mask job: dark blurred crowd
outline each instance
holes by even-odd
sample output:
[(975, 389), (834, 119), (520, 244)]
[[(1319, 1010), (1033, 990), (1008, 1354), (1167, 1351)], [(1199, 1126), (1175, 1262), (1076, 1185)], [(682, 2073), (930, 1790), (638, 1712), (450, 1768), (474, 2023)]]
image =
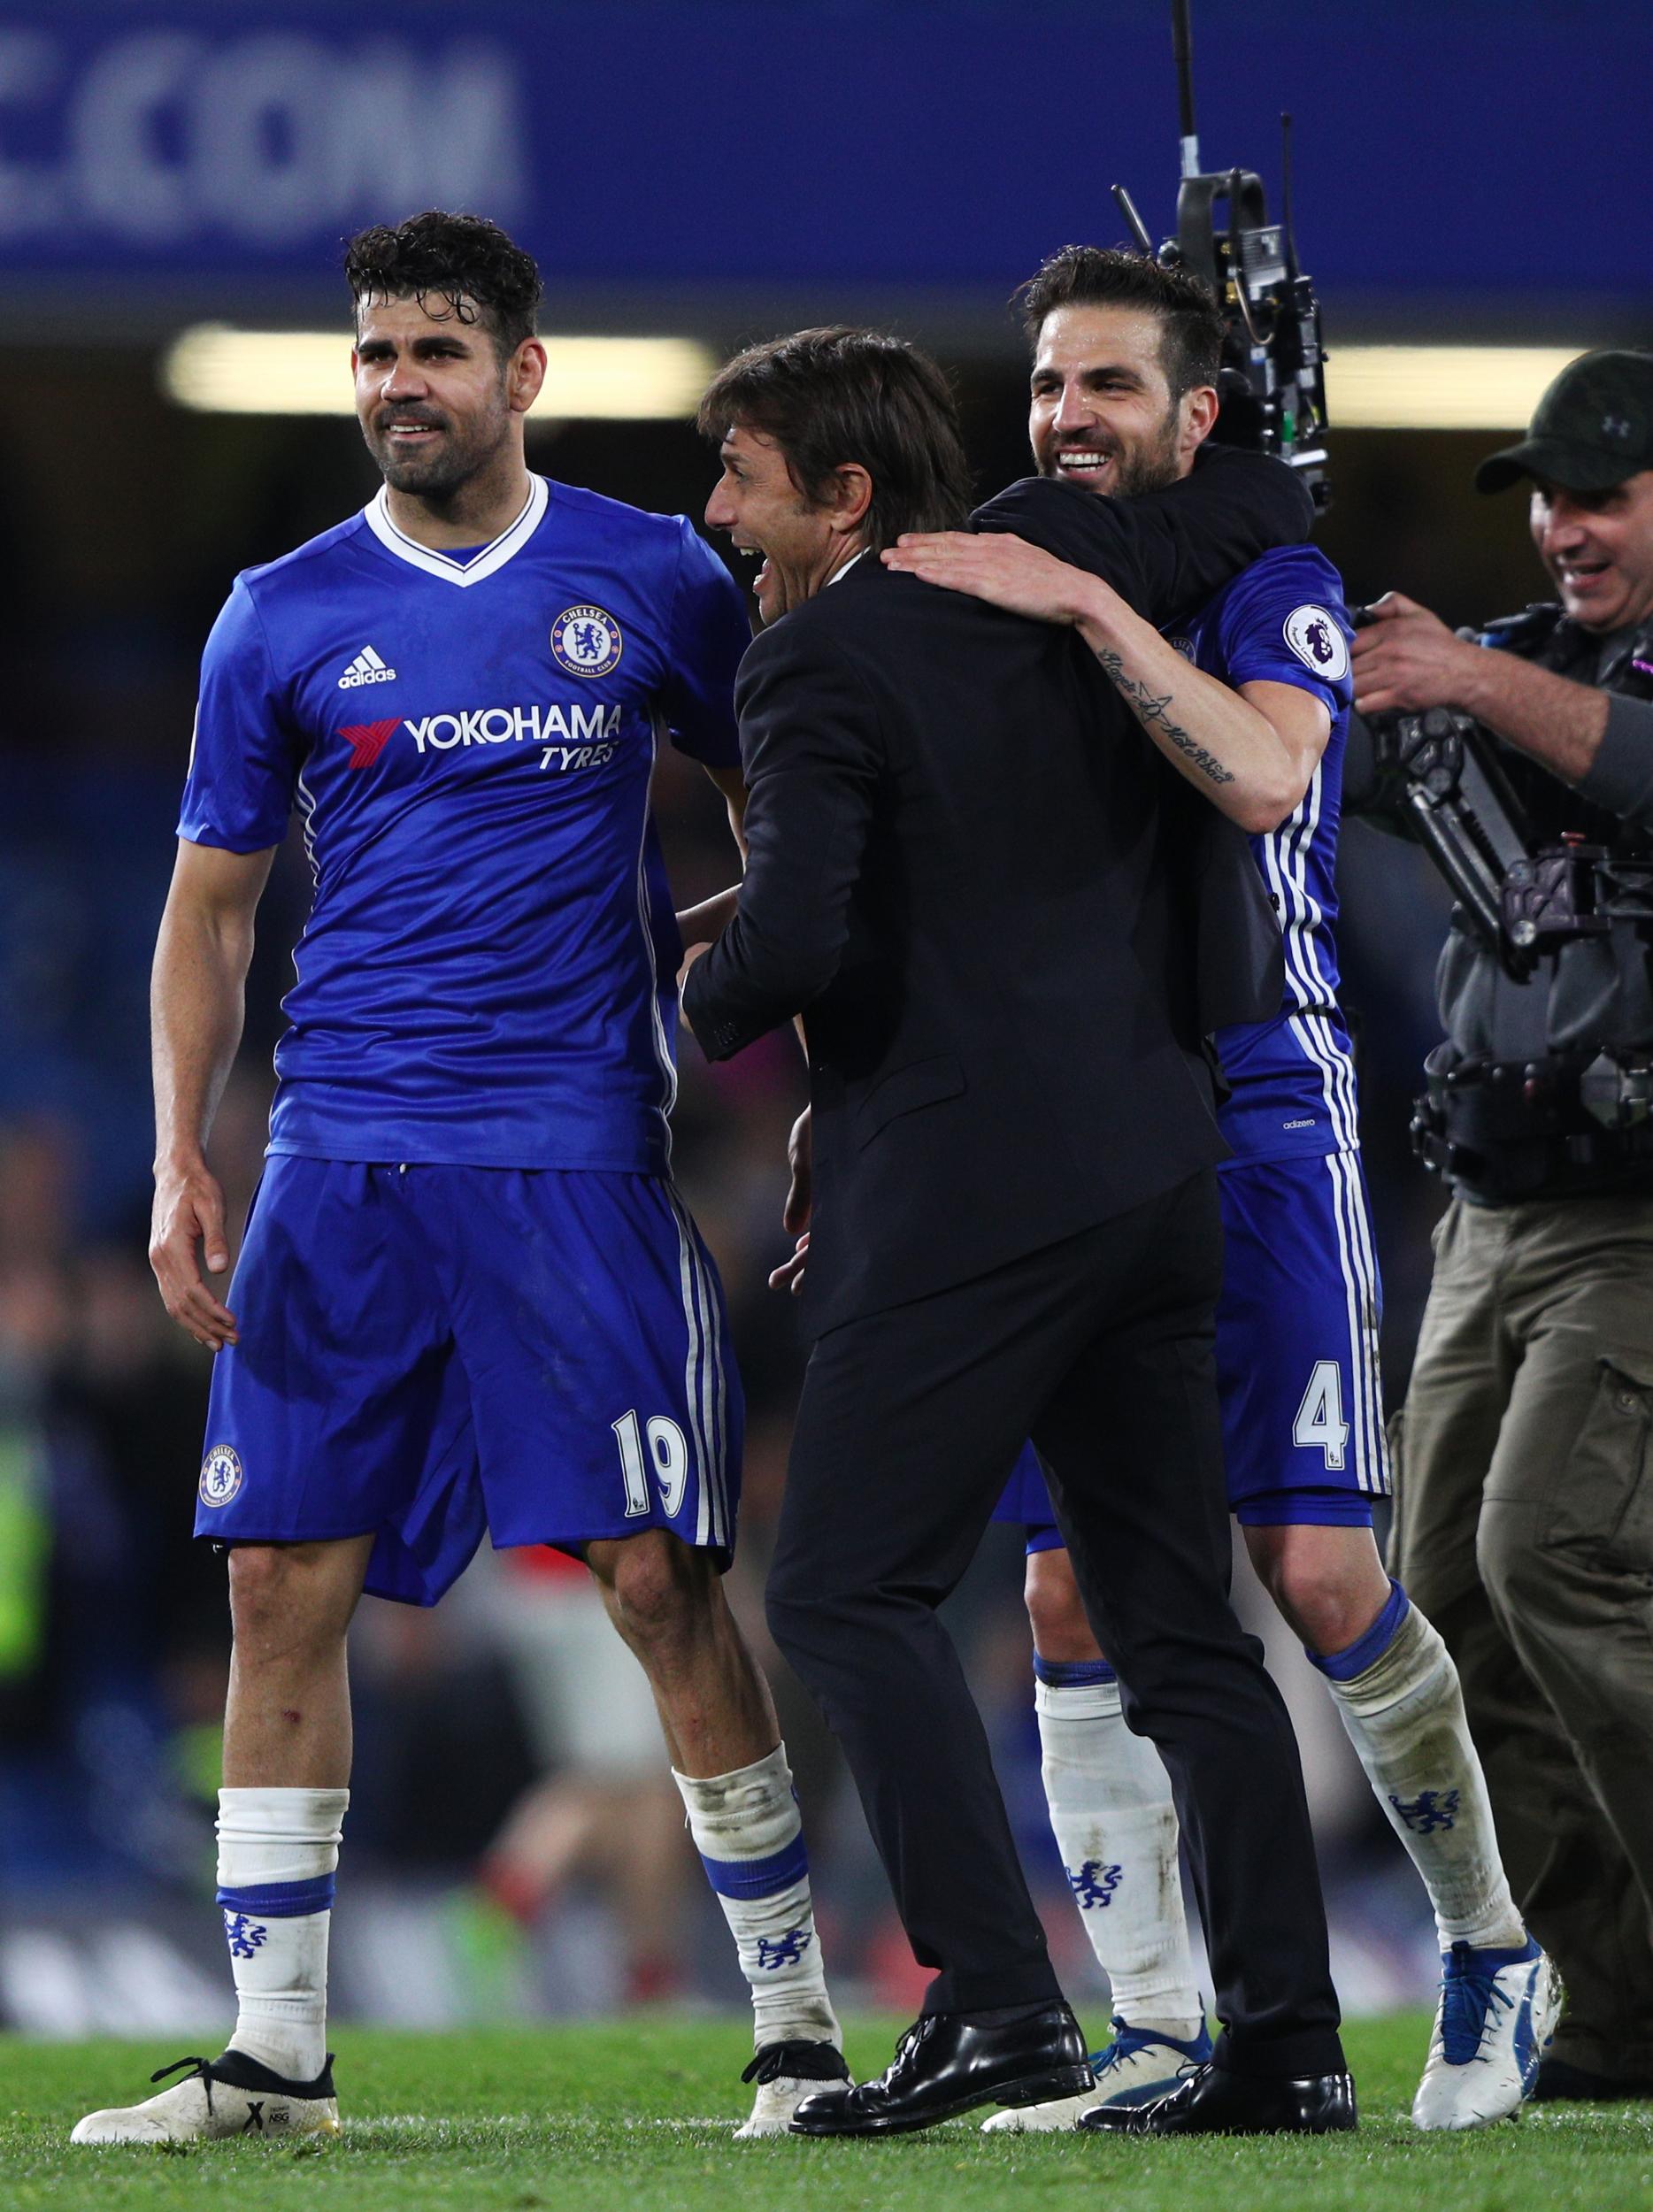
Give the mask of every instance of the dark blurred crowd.
[[(76, 450), (60, 375), (41, 382), (42, 449), (67, 469), (110, 541), (63, 539), (38, 456), (25, 467), (0, 522), (0, 643), (14, 672), (12, 721), (0, 733), (0, 2020), (38, 2030), (152, 2025), (158, 1987), (176, 2016), (215, 1986), (211, 1823), (229, 1639), (223, 1563), (191, 1533), (209, 1357), (165, 1319), (148, 1272), (147, 965), (166, 883), (199, 643), (234, 571), (332, 523), (365, 491), (350, 426), (327, 426), (289, 446), (267, 426), (181, 425), (142, 395), (120, 399), (149, 441), (119, 468)], [(353, 1640), (358, 1747), (349, 1880), (383, 1887), (384, 1910), (342, 1923), (336, 1979), (343, 2008), (411, 2020), (543, 2008), (588, 2009), (673, 1993), (738, 1997), (658, 1752), (583, 1774), (545, 1720), (557, 1635), (579, 1626), (580, 1578), (505, 1555), (482, 1558), (450, 1603), (430, 1616), (366, 1601)], [(714, 1071), (684, 1042), (676, 1172), (723, 1271), (750, 1409), (736, 1609), (777, 1684), (808, 1819), (836, 1979), (904, 2004), (917, 1978), (831, 1745), (766, 1641), (759, 1601), (803, 1358), (794, 1308), (765, 1281), (784, 1252), (785, 1140), (803, 1094), (794, 1042), (785, 1035)], [(1445, 907), (1416, 854), (1357, 828), (1344, 839), (1342, 946), (1349, 1004), (1362, 1022), (1363, 1125), (1388, 1293), (1388, 1394), (1403, 1389), (1440, 1199), (1405, 1152), (1407, 1100), (1433, 1031), (1427, 984)], [(1346, 1952), (1340, 1977), (1356, 2005), (1421, 1993), (1433, 1973), (1428, 1936), (1342, 1743), (1311, 1696), (1298, 1709)], [(1057, 1955), (1078, 1990), (1098, 1988), (1045, 1826), (1015, 1532), (996, 1529), (952, 1608), (1049, 1910)], [(296, 841), (284, 849), (261, 912), (242, 1056), (216, 1122), (211, 1153), (239, 1221), (258, 1178), (281, 1004), (309, 887)], [(705, 463), (686, 429), (657, 426), (599, 440), (569, 433), (531, 460), (655, 508), (695, 506)], [(656, 806), (680, 904), (723, 887), (734, 867), (720, 801), (691, 764), (663, 757)], [(131, 1971), (75, 1977), (76, 1903), (94, 1891), (127, 1917)], [(1407, 580), (1387, 565), (1428, 536), (1419, 465), (1396, 480), (1385, 565), (1349, 574), (1355, 596)], [(1019, 468), (1015, 377), (965, 395), (967, 419), (997, 422), (997, 480)], [(526, 1617), (556, 1627), (536, 1640), (501, 1625)]]
[[(0, 2014), (29, 2029), (175, 2024), (111, 2007), (107, 1971), (76, 1973), (78, 1906), (94, 1890), (204, 1976), (211, 1972), (212, 1831), (229, 1637), (223, 1561), (191, 1534), (210, 1358), (165, 1318), (146, 1264), (148, 1125), (141, 1060), (143, 971), (169, 864), (173, 777), (158, 768), (142, 809), (142, 839), (82, 824), (73, 874), (29, 907), (40, 849), (0, 839), (0, 891), (12, 914), (3, 1005), (12, 1056), (0, 1126)], [(550, 1558), (484, 1555), (449, 1605), (432, 1614), (365, 1601), (353, 1641), (358, 1755), (350, 1817), (351, 1880), (381, 1891), (381, 1909), (343, 1928), (337, 1977), (344, 2007), (417, 2019), (609, 2006), (666, 1996), (726, 1996), (727, 1963), (648, 1715), (600, 1772), (562, 1753), (540, 1713), (568, 1636), (596, 1636), (605, 1668), (634, 1668), (580, 1586)], [(917, 1979), (831, 1744), (766, 1640), (760, 1596), (803, 1360), (795, 1307), (765, 1283), (785, 1250), (786, 1138), (803, 1090), (789, 1033), (714, 1071), (686, 1040), (674, 1139), (676, 1171), (722, 1269), (750, 1406), (740, 1555), (732, 1577), (735, 1608), (776, 1683), (822, 1875), (823, 1910), (840, 1977), (896, 2005), (911, 2001)], [(998, 1529), (952, 1610), (988, 1715), (1060, 1953), (1080, 1989), (1095, 1981), (1044, 1822), (1015, 1532)], [(308, 887), (296, 847), (282, 853), (250, 996), (247, 1042), (215, 1123), (211, 1153), (238, 1222), (260, 1174), (281, 991)], [(719, 801), (689, 763), (664, 760), (656, 798), (674, 885), (685, 903), (727, 881), (734, 861)], [(1363, 1885), (1388, 1863), (1387, 1835), (1372, 1833), (1338, 1739), (1320, 1745), (1322, 1830)], [(1383, 1889), (1364, 1899), (1373, 1995), (1406, 1993), (1417, 1944), (1411, 1913), (1386, 1932)], [(1391, 1179), (1400, 1247), (1426, 1250), (1428, 1187), (1403, 1168)], [(82, 1079), (76, 1056), (107, 1052), (88, 1024), (124, 1024), (123, 1055), (106, 1080)], [(78, 905), (101, 905), (124, 868), (128, 927), (107, 938)], [(1425, 1263), (1391, 1263), (1410, 1330)], [(523, 1614), (543, 1617), (541, 1655), (524, 1663)], [(186, 2012), (196, 1983), (177, 1974), (158, 1985)], [(1362, 897), (1388, 907), (1388, 852)], [(73, 954), (54, 957), (48, 939), (77, 917)]]

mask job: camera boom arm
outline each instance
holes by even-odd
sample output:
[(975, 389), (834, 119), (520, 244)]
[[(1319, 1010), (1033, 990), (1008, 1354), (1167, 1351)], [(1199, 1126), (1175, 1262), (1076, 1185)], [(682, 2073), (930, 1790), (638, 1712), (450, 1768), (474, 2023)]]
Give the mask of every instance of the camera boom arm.
[[(1277, 456), (1299, 472), (1319, 511), (1329, 503), (1324, 439), (1327, 424), (1319, 305), (1311, 280), (1301, 272), (1296, 255), (1291, 203), (1290, 117), (1282, 115), (1283, 222), (1269, 223), (1262, 179), (1248, 169), (1202, 173), (1193, 97), (1190, 0), (1172, 0), (1173, 47), (1179, 80), (1180, 168), (1176, 236), (1160, 245), (1157, 259), (1202, 280), (1218, 301), (1225, 332), (1219, 388), (1221, 408), (1214, 435), (1221, 441)], [(1153, 257), (1151, 237), (1124, 187), (1115, 184), (1112, 192), (1143, 254)], [(1224, 204), (1227, 227), (1217, 227), (1218, 203)]]

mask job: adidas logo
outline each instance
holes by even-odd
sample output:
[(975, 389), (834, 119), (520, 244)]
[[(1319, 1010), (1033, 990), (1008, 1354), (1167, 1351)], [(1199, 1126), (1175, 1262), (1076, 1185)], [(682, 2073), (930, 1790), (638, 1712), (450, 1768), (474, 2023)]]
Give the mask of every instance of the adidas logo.
[(353, 688), (395, 680), (397, 672), (386, 664), (372, 647), (368, 646), (362, 650), (338, 680), (338, 688)]

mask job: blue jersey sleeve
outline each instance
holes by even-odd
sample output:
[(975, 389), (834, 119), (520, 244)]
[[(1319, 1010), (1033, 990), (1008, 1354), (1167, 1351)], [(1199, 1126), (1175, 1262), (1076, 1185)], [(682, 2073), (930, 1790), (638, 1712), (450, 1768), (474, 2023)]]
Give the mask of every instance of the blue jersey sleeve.
[(734, 678), (752, 635), (742, 593), (719, 559), (698, 536), (686, 518), (680, 519), (681, 539), (669, 634), (670, 672), (661, 693), (661, 704), (673, 741), (683, 752), (713, 768), (739, 766), (741, 755), (734, 700)]
[(1334, 722), (1351, 703), (1352, 683), (1349, 643), (1353, 634), (1338, 573), (1318, 550), (1305, 546), (1266, 556), (1244, 572), (1225, 593), (1219, 615), (1217, 643), (1229, 683), (1237, 687), (1251, 680), (1293, 684), (1321, 697)]
[(195, 735), (177, 833), (182, 839), (240, 853), (260, 851), (280, 844), (285, 836), (303, 751), (286, 710), (286, 687), (277, 680), (261, 621), (244, 579), (238, 580), (211, 632), (204, 653)]

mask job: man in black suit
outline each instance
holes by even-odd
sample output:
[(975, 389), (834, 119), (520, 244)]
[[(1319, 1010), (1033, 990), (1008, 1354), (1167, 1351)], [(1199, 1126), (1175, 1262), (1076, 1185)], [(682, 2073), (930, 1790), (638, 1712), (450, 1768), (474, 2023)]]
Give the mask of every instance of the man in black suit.
[[(987, 2103), (1033, 2102), (1087, 2086), (1085, 2043), (1057, 1984), (1015, 1852), (980, 1723), (937, 1609), (973, 1555), (1020, 1440), (1031, 1432), (1046, 1463), (1085, 1601), (1117, 1660), (1132, 1724), (1160, 1747), (1188, 1838), (1225, 2030), (1193, 2127), (1324, 2129), (1354, 2124), (1295, 1746), (1282, 1704), (1226, 1602), (1228, 1543), (1210, 1337), (1221, 1261), (1213, 1165), (1224, 1150), (1210, 1111), (1187, 866), (1164, 769), (1072, 636), (895, 575), (876, 557), (898, 534), (962, 520), (968, 481), (945, 380), (913, 349), (866, 333), (819, 330), (747, 351), (713, 382), (701, 413), (725, 465), (706, 518), (764, 560), (755, 586), (765, 625), (740, 673), (750, 863), (734, 919), (684, 976), (684, 1013), (713, 1059), (803, 1013), (814, 1113), (814, 1217), (804, 1302), (813, 1334), (768, 1599), (772, 1630), (843, 1742), (917, 1958), (937, 1970), (922, 2015), (880, 2081), (811, 2097), (793, 2121), (802, 2133), (894, 2132)], [(1063, 551), (1084, 531), (1089, 557), (1143, 613), (1167, 621), (1267, 547), (1306, 533), (1307, 505), (1283, 470), (1228, 454), (1173, 488), (1127, 505), (1054, 483), (1019, 485), (977, 518)]]

